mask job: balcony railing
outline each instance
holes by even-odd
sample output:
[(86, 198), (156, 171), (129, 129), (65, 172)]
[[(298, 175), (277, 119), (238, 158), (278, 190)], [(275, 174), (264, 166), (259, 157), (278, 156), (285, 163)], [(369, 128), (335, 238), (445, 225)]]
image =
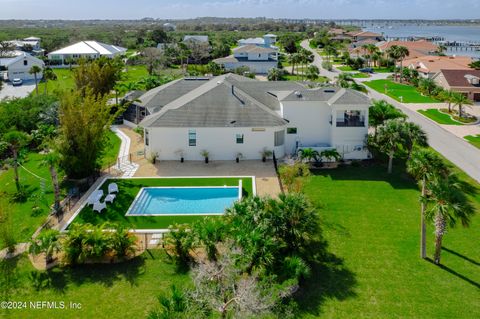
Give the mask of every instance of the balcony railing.
[(364, 120), (356, 119), (352, 119), (348, 120), (346, 119), (342, 121), (337, 120), (336, 125), (338, 127), (365, 127), (365, 122)]

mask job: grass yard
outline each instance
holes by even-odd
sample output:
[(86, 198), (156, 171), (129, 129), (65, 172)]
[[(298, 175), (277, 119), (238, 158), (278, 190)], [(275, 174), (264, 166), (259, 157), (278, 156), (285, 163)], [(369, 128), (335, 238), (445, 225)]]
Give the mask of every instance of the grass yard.
[[(320, 214), (325, 238), (329, 244), (330, 250), (336, 257), (339, 270), (333, 272), (327, 267), (313, 271), (314, 276), (308, 282), (312, 292), (301, 296), (304, 318), (353, 318), (380, 318), (480, 318), (480, 246), (480, 216), (474, 216), (471, 227), (465, 229), (460, 226), (449, 230), (444, 239), (442, 258), (443, 266), (439, 267), (419, 257), (419, 192), (417, 186), (404, 172), (404, 167), (394, 166), (394, 174), (389, 177), (384, 166), (361, 167), (351, 167), (321, 172), (310, 178), (304, 191), (315, 204), (321, 206)], [(429, 257), (433, 252), (433, 227), (429, 224), (427, 234)], [(476, 207), (480, 209), (480, 196), (474, 198)]]
[(133, 66), (126, 66), (126, 68), (127, 72), (123, 72), (122, 75), (122, 80), (119, 82), (136, 82), (148, 76), (149, 76), (147, 69), (145, 65), (135, 65)]
[[(101, 187), (105, 193), (108, 193), (107, 187), (110, 182), (115, 181), (119, 188), (119, 192), (113, 204), (107, 205), (107, 209), (100, 214), (93, 211), (91, 206), (84, 208), (73, 222), (84, 223), (90, 223), (96, 225), (106, 222), (116, 222), (127, 226), (134, 229), (165, 229), (169, 226), (176, 223), (190, 223), (205, 217), (203, 216), (152, 216), (148, 217), (144, 216), (125, 216), (129, 207), (142, 187), (157, 186), (237, 186), (239, 182), (239, 178), (149, 178), (144, 179), (129, 179), (107, 180)], [(251, 196), (253, 192), (252, 178), (242, 178), (244, 196)]]
[(468, 135), (470, 136), (465, 136), (464, 139), (466, 139), (469, 143), (478, 148), (480, 148), (480, 135), (472, 136), (474, 135)]
[(462, 125), (464, 124), (455, 120), (448, 114), (441, 112), (437, 109), (428, 109), (426, 110), (418, 110), (418, 112), (436, 122), (439, 124), (448, 125)]
[(355, 72), (357, 73), (352, 73), (350, 74), (352, 78), (368, 78), (371, 76), (368, 74), (360, 72)]
[[(401, 96), (403, 98), (403, 103), (434, 103), (438, 101), (430, 97), (421, 95), (416, 89), (415, 87), (403, 84), (396, 83), (389, 80), (374, 80), (363, 83), (380, 93), (385, 94), (392, 98), (398, 101), (402, 102)], [(387, 92), (385, 93), (385, 87), (387, 88)]]
[[(73, 89), (75, 85), (71, 69), (65, 68), (67, 69), (53, 69), (53, 70), (57, 77), (57, 80), (49, 81), (48, 80), (47, 87), (48, 92), (56, 93), (65, 91)], [(41, 82), (39, 85), (39, 92), (44, 92), (45, 86), (45, 82)]]
[(107, 133), (107, 145), (106, 150), (102, 157), (101, 161), (102, 165), (102, 168), (108, 168), (108, 167), (113, 165), (116, 161), (120, 150), (121, 143), (121, 139), (113, 132), (109, 130)]
[[(120, 264), (86, 265), (68, 268), (56, 268), (46, 272), (37, 271), (32, 267), (28, 258), (24, 256), (8, 261), (0, 262), (0, 291), (4, 297), (27, 302), (40, 300), (57, 301), (64, 301), (67, 309), (36, 309), (8, 310), (0, 309), (0, 318), (30, 318), (47, 319), (96, 318), (100, 319), (121, 318), (146, 318), (149, 311), (158, 306), (157, 296), (161, 294), (169, 294), (171, 285), (175, 285), (179, 288), (186, 287), (192, 283), (189, 274), (177, 272), (175, 265), (171, 264), (163, 250), (153, 250), (126, 263)], [(69, 302), (81, 303), (81, 309), (69, 309)]]
[(357, 71), (355, 70), (349, 66), (336, 66), (334, 67), (341, 71), (348, 72)]
[[(42, 191), (41, 183), (39, 179), (26, 171), (25, 169), (19, 167), (20, 184), (25, 187), (28, 198), (23, 201), (13, 201), (12, 197), (16, 192), (13, 169), (0, 172), (0, 185), (2, 185), (0, 192), (0, 196), (3, 202), (3, 208), (9, 211), (11, 227), (15, 239), (19, 242), (25, 242), (29, 240), (37, 228), (42, 224), (49, 213), (49, 207), (53, 202), (54, 196), (49, 172), (47, 167), (41, 166), (43, 155), (29, 152), (21, 163), (27, 170), (44, 179), (45, 179), (45, 189)], [(0, 237), (0, 249), (6, 246)], [(35, 211), (32, 209), (38, 207)]]

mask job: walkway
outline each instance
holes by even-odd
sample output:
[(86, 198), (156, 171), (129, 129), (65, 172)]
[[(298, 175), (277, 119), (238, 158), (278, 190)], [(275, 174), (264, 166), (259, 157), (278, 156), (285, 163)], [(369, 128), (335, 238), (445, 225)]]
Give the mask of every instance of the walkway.
[(135, 163), (130, 161), (130, 147), (131, 141), (129, 137), (117, 126), (112, 126), (111, 129), (121, 140), (121, 144), (117, 162), (117, 164), (114, 168), (118, 169), (124, 173), (122, 177), (133, 177), (135, 173), (139, 166), (139, 165)]
[(8, 253), (8, 249), (6, 248), (5, 248), (2, 250), (0, 250), (0, 260), (14, 258), (22, 254), (28, 250), (29, 246), (29, 244), (27, 243), (20, 243), (15, 246), (15, 249), (13, 253)]

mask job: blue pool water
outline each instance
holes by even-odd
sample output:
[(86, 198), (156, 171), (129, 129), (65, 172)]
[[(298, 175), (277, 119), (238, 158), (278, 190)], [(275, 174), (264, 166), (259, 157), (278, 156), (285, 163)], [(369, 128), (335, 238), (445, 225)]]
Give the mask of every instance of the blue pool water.
[(235, 201), (239, 199), (239, 187), (196, 187), (180, 188), (147, 187), (142, 189), (128, 210), (127, 215), (144, 215), (148, 216), (157, 215), (173, 215), (188, 214), (192, 215), (213, 214), (220, 214), (224, 213), (225, 209), (232, 206)]

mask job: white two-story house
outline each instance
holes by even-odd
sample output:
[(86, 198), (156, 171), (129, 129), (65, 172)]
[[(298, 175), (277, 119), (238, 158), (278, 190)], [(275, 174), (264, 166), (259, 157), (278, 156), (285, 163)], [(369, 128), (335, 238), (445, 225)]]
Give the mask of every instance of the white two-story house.
[[(296, 155), (301, 148), (311, 147), (320, 151), (335, 148), (346, 159), (366, 159), (369, 153), (364, 146), (365, 138), (368, 132), (368, 109), (371, 103), (366, 95), (349, 89), (335, 88), (323, 88), (309, 89), (299, 83), (291, 82), (261, 82), (232, 74), (228, 74), (208, 79), (182, 79), (155, 89), (138, 98), (145, 108), (146, 116), (140, 123), (145, 131), (146, 154), (156, 154), (160, 160), (179, 160), (180, 154), (187, 160), (202, 160), (202, 150), (208, 151), (210, 160), (233, 160), (239, 152), (246, 159), (261, 159), (261, 150), (266, 149), (274, 151), (277, 158)], [(186, 92), (181, 88), (185, 85), (193, 89)]]

